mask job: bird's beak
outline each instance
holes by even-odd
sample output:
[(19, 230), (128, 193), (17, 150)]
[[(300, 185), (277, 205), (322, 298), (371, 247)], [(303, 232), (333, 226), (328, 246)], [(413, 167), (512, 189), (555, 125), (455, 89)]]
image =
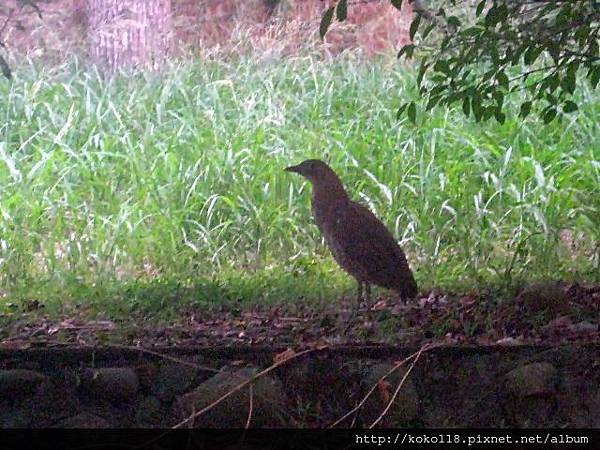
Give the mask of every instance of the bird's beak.
[(295, 165), (297, 166), (290, 166), (285, 168), (284, 170), (289, 172), (293, 172), (301, 174), (302, 173), (299, 165)]

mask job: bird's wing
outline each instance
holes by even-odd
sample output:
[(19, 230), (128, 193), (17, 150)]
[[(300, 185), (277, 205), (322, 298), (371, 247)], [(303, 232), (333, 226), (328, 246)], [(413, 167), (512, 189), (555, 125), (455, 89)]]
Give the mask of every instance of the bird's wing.
[(403, 278), (413, 278), (404, 254), (391, 233), (379, 219), (366, 207), (358, 203), (352, 202), (349, 208), (346, 208), (345, 213), (338, 215), (337, 224), (339, 231), (347, 257), (356, 263), (362, 273), (368, 278), (377, 284), (386, 285), (395, 285)]

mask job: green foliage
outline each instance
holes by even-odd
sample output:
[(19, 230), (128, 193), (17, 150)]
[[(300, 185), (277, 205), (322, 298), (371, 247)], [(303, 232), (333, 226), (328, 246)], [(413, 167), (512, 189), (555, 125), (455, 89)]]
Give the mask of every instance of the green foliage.
[(10, 79), (12, 78), (12, 73), (10, 69), (10, 67), (8, 63), (2, 55), (0, 53), (0, 70), (5, 78)]
[(343, 21), (346, 19), (347, 15), (347, 0), (339, 0), (336, 7), (336, 16), (339, 21)]
[[(334, 7), (329, 7), (325, 12), (320, 23), (319, 33), (322, 40), (323, 39), (329, 28), (332, 22), (334, 13)], [(342, 20), (346, 19), (339, 19), (342, 16), (338, 13), (338, 19)]]
[(391, 3), (396, 9), (401, 10), (402, 6), (402, 4), (403, 0), (391, 0)]
[[(484, 0), (466, 5), (461, 1), (451, 0), (442, 3), (435, 12), (424, 9), (421, 1), (411, 1), (416, 13), (409, 29), (410, 38), (415, 41), (401, 48), (398, 57), (419, 57), (418, 89), (426, 111), (438, 106), (460, 104), (465, 115), (472, 116), (478, 122), (493, 118), (501, 124), (506, 120), (505, 98), (512, 94), (520, 97), (523, 103), (519, 116), (524, 117), (536, 110), (546, 124), (560, 115), (577, 111), (579, 106), (573, 98), (577, 77), (587, 78), (594, 89), (600, 80), (600, 4), (589, 0), (576, 0), (565, 2), (542, 0), (536, 2), (500, 0)], [(404, 112), (414, 121), (416, 103), (410, 100), (397, 111), (400, 117)], [(400, 10), (402, 1), (391, 1)], [(323, 37), (328, 28), (321, 28)]]
[[(61, 312), (88, 308), (126, 315), (129, 310), (154, 312), (182, 306), (245, 302), (304, 301), (354, 293), (353, 281), (336, 266), (311, 219), (309, 185), (283, 171), (286, 166), (310, 157), (325, 158), (337, 169), (353, 197), (372, 208), (402, 243), (422, 287), (469, 288), (496, 280), (546, 277), (585, 280), (598, 278), (600, 214), (599, 96), (580, 82), (573, 95), (582, 112), (569, 118), (566, 126), (553, 122), (541, 134), (533, 118), (515, 119), (522, 102), (507, 97), (505, 123), (473, 123), (462, 120), (462, 105), (432, 111), (418, 128), (394, 117), (397, 98), (417, 99), (416, 73), (363, 62), (348, 54), (327, 64), (309, 57), (267, 62), (248, 57), (234, 61), (201, 61), (194, 65), (172, 66), (161, 75), (141, 74), (106, 78), (87, 68), (66, 65), (37, 71), (34, 64), (16, 68), (13, 82), (1, 82), (0, 171), (0, 313), (11, 303), (35, 299)], [(560, 240), (564, 229), (572, 235), (572, 246)]]

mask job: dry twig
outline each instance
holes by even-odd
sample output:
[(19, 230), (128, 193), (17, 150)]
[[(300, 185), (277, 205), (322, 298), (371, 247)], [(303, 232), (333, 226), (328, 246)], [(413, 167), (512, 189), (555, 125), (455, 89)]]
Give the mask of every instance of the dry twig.
[(268, 373), (290, 361), (299, 357), (318, 350), (323, 350), (329, 346), (319, 346), (319, 347), (308, 349), (292, 355), (275, 363), (267, 368), (239, 384), (213, 402), (202, 409), (194, 413), (187, 418), (172, 427), (172, 429), (180, 428), (184, 425), (200, 416), (211, 409), (216, 406), (230, 396)]
[[(416, 364), (420, 357), (423, 352), (433, 347), (433, 346), (429, 344), (425, 344), (416, 354), (413, 361), (398, 384), (397, 388), (384, 409), (378, 417), (369, 427), (369, 429), (374, 428), (383, 418), (387, 413), (391, 407), (395, 400), (400, 390), (408, 376)], [(394, 371), (397, 367), (401, 367), (398, 365), (394, 367)]]
[(370, 396), (377, 388), (382, 381), (405, 364), (412, 359), (416, 359), (415, 360), (401, 381), (399, 386), (396, 390), (390, 402), (384, 411), (383, 415), (378, 418), (375, 424), (380, 420), (387, 411), (393, 402), (399, 391), (399, 388), (403, 383), (408, 374), (412, 369), (423, 352), (428, 351), (441, 344), (428, 344), (423, 345), (419, 351), (415, 352), (396, 364), (377, 381), (371, 388), (364, 397), (355, 407), (340, 418), (327, 427), (329, 428), (333, 428), (354, 413), (360, 410), (366, 402)]
[(249, 428), (252, 417), (253, 409), (253, 386), (254, 385), (250, 384), (249, 389), (249, 407), (248, 416), (244, 429), (246, 430)]

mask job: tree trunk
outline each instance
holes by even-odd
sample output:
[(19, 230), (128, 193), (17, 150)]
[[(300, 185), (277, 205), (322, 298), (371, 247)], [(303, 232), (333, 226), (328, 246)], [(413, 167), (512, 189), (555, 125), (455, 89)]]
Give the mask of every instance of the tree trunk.
[(172, 36), (170, 15), (171, 5), (171, 0), (87, 0), (88, 29), (90, 52), (93, 61), (114, 71), (126, 67), (136, 66), (155, 69), (161, 66), (169, 51)]

